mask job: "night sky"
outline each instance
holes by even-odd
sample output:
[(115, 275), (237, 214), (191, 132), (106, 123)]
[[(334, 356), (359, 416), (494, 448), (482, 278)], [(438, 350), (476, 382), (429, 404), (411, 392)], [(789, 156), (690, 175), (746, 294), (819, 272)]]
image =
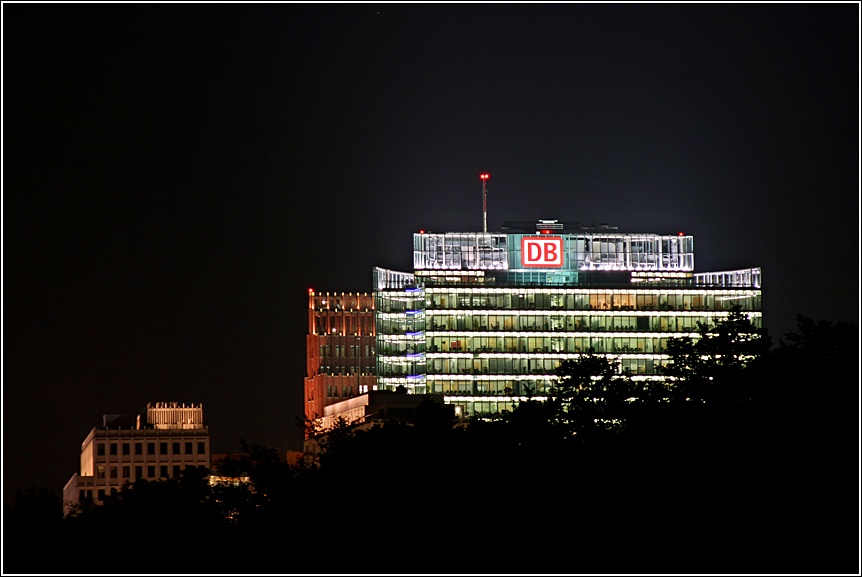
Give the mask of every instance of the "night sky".
[(483, 223), (480, 172), (488, 171), (488, 228), (497, 232), (505, 220), (560, 219), (608, 223), (623, 231), (694, 235), (697, 272), (763, 267), (764, 324), (774, 341), (796, 328), (795, 316), (859, 323), (859, 3), (828, 4), (3, 4), (3, 499), (17, 488), (42, 485), (58, 492), (79, 466), (80, 443), (104, 413), (142, 413), (148, 401), (202, 402), (216, 452), (240, 451), (240, 441), (300, 450), (308, 291), (371, 292), (373, 266), (411, 271), (413, 231), (480, 231)]

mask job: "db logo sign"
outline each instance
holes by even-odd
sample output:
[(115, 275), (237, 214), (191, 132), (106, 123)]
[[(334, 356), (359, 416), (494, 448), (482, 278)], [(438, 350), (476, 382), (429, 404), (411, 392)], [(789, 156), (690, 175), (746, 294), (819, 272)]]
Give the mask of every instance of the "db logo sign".
[(522, 252), (522, 263), (524, 267), (547, 268), (559, 268), (563, 266), (563, 237), (523, 237), (521, 246)]

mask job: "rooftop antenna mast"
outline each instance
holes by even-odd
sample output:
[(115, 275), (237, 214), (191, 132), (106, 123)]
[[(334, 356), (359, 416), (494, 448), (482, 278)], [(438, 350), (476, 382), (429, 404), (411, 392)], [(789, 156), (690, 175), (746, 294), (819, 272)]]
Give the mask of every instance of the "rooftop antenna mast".
[(483, 202), (483, 232), (487, 234), (487, 194), (486, 183), (490, 175), (487, 173), (481, 173), (480, 178), (482, 182)]

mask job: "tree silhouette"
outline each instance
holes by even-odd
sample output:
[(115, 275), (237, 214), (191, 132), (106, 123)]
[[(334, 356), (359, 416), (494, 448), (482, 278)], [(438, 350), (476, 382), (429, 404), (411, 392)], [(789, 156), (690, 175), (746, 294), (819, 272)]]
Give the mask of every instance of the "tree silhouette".
[[(129, 484), (99, 507), (87, 504), (58, 523), (62, 505), (51, 492), (30, 490), (5, 509), (4, 554), (11, 572), (94, 573), (106, 568), (135, 573), (396, 573), (851, 573), (858, 568), (859, 526), (858, 377), (846, 368), (859, 362), (856, 327), (799, 317), (799, 331), (788, 335), (771, 351), (768, 336), (736, 309), (726, 319), (699, 327), (699, 339), (671, 341), (670, 386), (620, 373), (617, 361), (591, 352), (561, 364), (547, 397), (532, 397), (494, 418), (473, 419), (467, 427), (454, 421), (450, 410), (424, 399), (413, 418), (387, 421), (362, 429), (340, 420), (320, 441), (320, 459), (289, 467), (274, 448), (241, 442), (243, 453), (222, 461), (219, 473), (250, 477), (251, 485), (208, 484), (206, 470), (186, 469), (177, 479)], [(433, 549), (442, 538), (476, 553), (460, 559)], [(60, 555), (23, 556), (26, 544), (39, 541)], [(99, 551), (98, 558), (79, 553), (84, 550)], [(297, 555), (279, 555), (282, 549), (297, 551)]]
[(620, 374), (618, 360), (595, 354), (591, 348), (588, 353), (577, 358), (564, 360), (556, 370), (558, 380), (550, 389), (547, 402), (553, 409), (554, 417), (565, 435), (583, 440), (604, 433), (619, 431), (624, 423), (628, 399), (632, 398), (634, 392), (629, 376)]
[[(3, 525), (4, 547), (4, 573), (61, 573), (64, 567), (60, 546), (63, 533), (63, 507), (62, 500), (56, 493), (45, 488), (33, 486), (23, 490), (16, 490), (12, 503), (4, 503), (4, 521)], [(41, 554), (21, 556), (15, 552), (32, 551), (37, 543)], [(60, 553), (59, 557), (46, 553), (53, 549)]]
[(726, 319), (719, 319), (713, 324), (697, 322), (699, 338), (683, 337), (669, 339), (666, 349), (671, 361), (662, 368), (662, 373), (672, 379), (674, 383), (672, 390), (677, 399), (702, 403), (711, 403), (724, 405), (752, 400), (754, 383), (748, 376), (754, 373), (753, 367), (760, 363), (771, 348), (771, 340), (766, 329), (757, 328), (738, 305), (733, 307)]

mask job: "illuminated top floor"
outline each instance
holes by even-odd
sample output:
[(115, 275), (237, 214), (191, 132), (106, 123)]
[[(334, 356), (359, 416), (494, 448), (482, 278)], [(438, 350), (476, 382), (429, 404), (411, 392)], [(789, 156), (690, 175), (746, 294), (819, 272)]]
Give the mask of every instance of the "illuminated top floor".
[(457, 232), (435, 233), (422, 231), (413, 235), (414, 270), (525, 270), (548, 269), (563, 271), (666, 271), (689, 272), (694, 270), (693, 236), (684, 234), (664, 235), (649, 233), (624, 233), (605, 225), (598, 227), (577, 227), (572, 223), (561, 223), (557, 221), (537, 221), (532, 231), (519, 223), (508, 223), (505, 228), (516, 232), (487, 233), (477, 232)]
[(684, 233), (668, 234), (619, 232), (615, 226), (541, 220), (536, 222), (506, 222), (503, 227), (504, 232), (435, 232), (421, 231), (413, 235), (413, 272), (375, 270), (375, 290), (450, 284), (576, 286), (617, 286), (633, 284), (644, 285), (760, 288), (760, 268), (716, 272), (695, 273), (693, 237)]

